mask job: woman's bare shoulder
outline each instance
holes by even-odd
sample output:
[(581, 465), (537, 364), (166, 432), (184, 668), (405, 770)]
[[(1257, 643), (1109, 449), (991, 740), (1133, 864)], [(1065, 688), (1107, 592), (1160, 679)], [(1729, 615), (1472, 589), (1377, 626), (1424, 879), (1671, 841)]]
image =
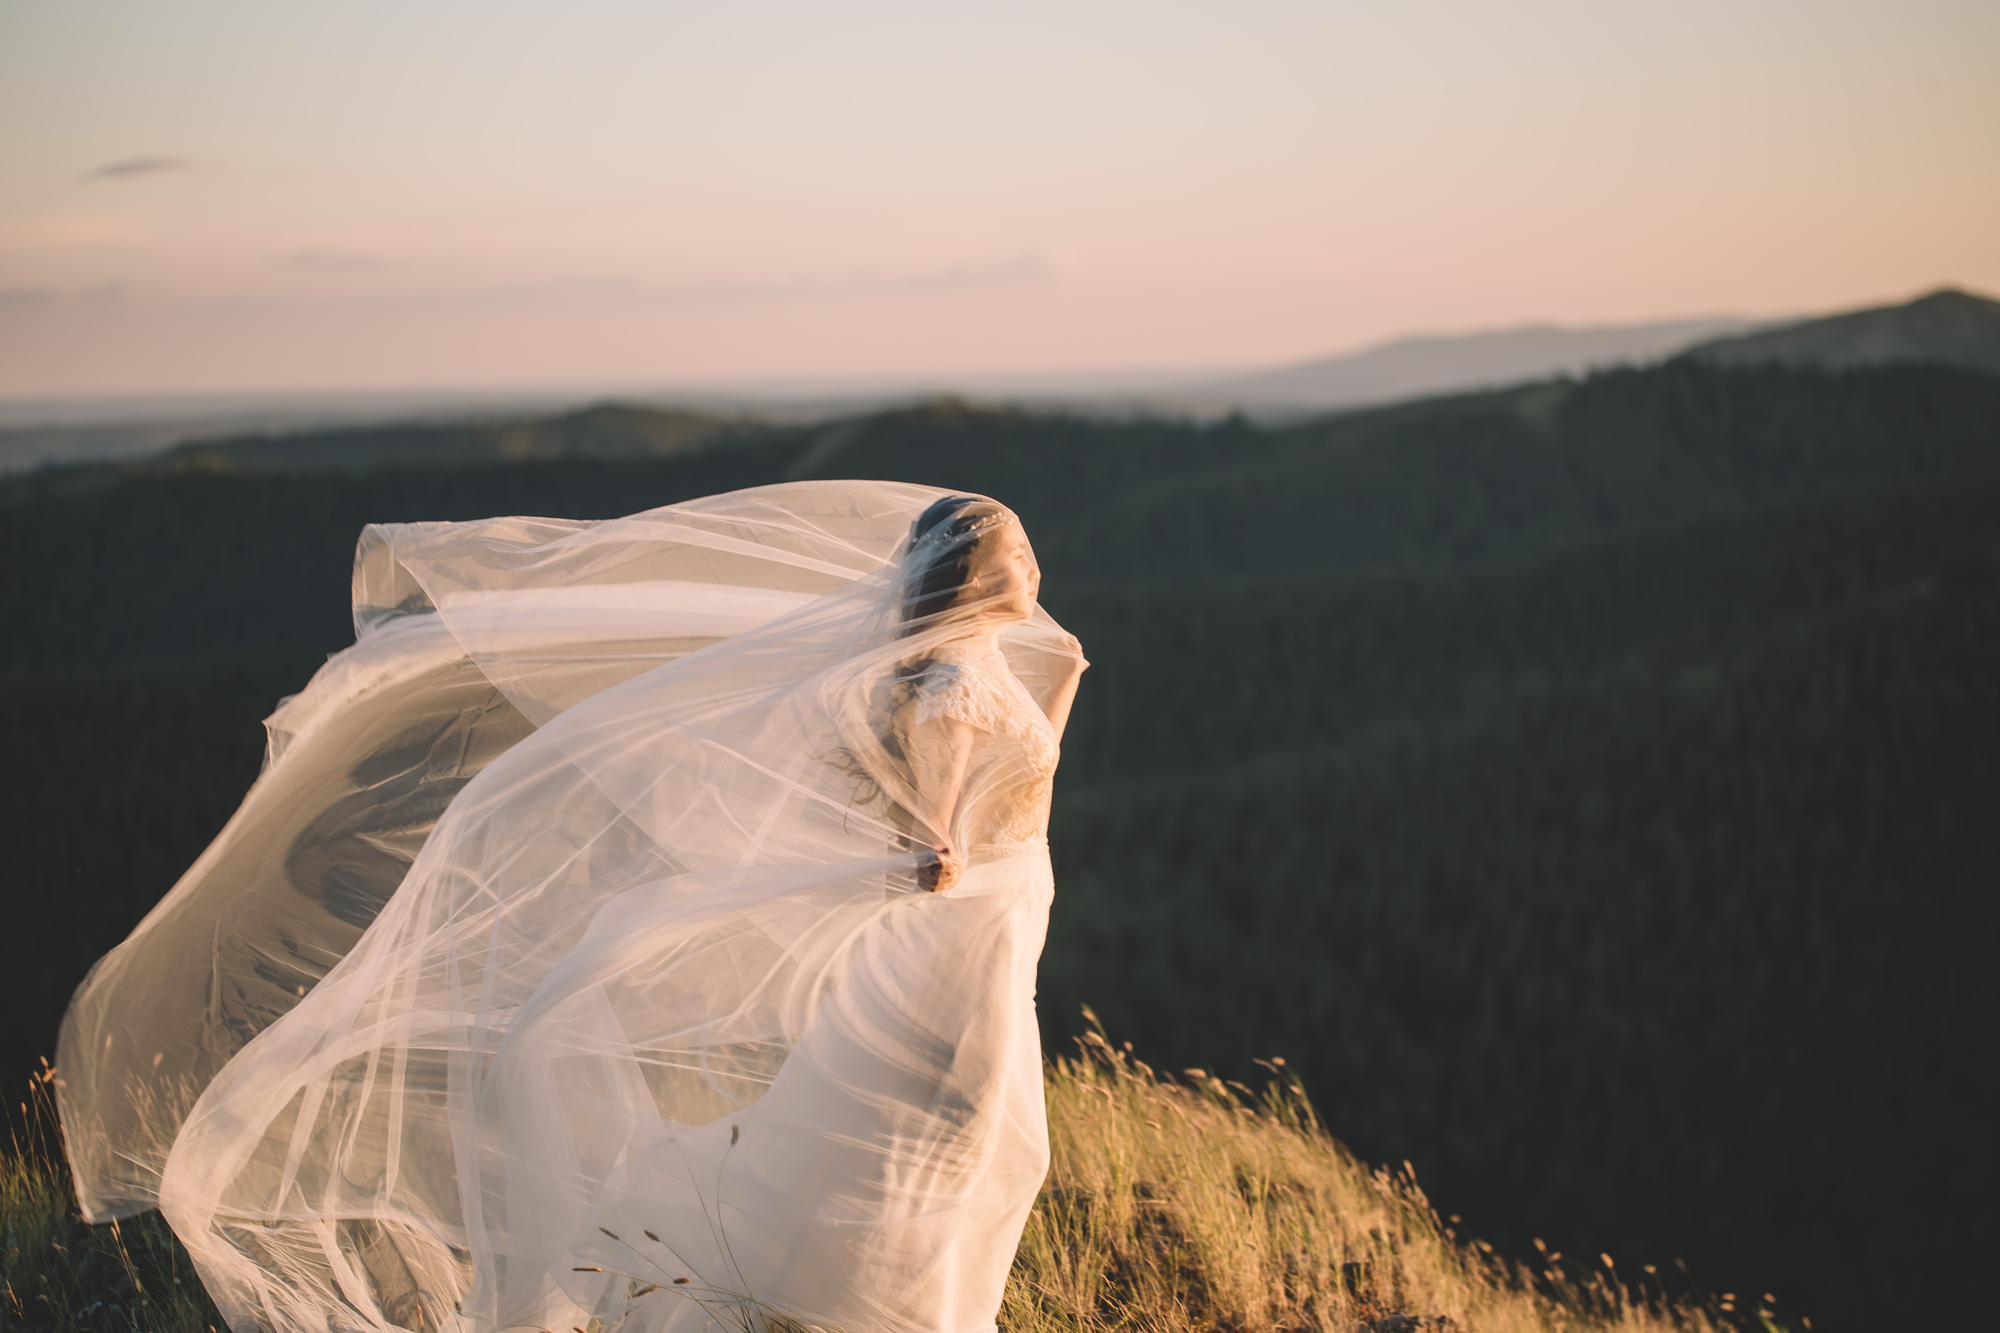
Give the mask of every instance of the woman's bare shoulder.
[(993, 673), (1006, 670), (1005, 663), (990, 643), (969, 639), (948, 642), (929, 654), (910, 680), (914, 687), (915, 721), (922, 722), (949, 716), (987, 730), (999, 730), (1004, 721), (1005, 707), (1000, 684)]

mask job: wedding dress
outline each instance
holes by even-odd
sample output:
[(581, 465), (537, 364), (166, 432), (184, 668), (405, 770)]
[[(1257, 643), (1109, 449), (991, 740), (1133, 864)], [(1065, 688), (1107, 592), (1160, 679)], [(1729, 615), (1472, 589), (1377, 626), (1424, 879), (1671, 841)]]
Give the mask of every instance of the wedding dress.
[[(266, 769), (228, 825), (177, 886), (79, 988), (60, 1040), (60, 1107), (81, 1204), (93, 1221), (161, 1207), (233, 1330), (686, 1330), (778, 1324), (916, 1333), (988, 1330), (1048, 1155), (1032, 987), (1053, 888), (1044, 833), (1076, 643), (1037, 608), (997, 618), (935, 579), (1009, 516), (988, 501), (922, 538), (912, 527), (944, 494), (908, 484), (845, 482), (762, 487), (600, 523), (523, 519), (369, 527), (356, 553), (355, 642), (272, 716)], [(931, 847), (949, 847), (962, 871), (941, 893), (923, 888)], [(944, 761), (960, 796), (943, 810), (924, 784)]]

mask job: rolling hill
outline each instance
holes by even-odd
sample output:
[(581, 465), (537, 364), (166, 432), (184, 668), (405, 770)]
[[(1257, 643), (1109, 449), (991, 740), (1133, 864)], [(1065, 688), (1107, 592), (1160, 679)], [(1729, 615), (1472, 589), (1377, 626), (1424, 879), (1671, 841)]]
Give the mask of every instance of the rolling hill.
[(169, 466), (237, 471), (365, 472), (384, 468), (443, 467), (558, 459), (628, 460), (672, 457), (700, 447), (760, 433), (757, 424), (687, 411), (606, 403), (547, 417), (380, 425), (189, 441), (170, 448), (161, 460)]
[(1866, 309), (1705, 342), (1686, 351), (1684, 356), (1714, 365), (1747, 366), (1768, 364), (1833, 369), (1906, 363), (1954, 365), (2000, 374), (2000, 302), (1947, 287), (1898, 306)]

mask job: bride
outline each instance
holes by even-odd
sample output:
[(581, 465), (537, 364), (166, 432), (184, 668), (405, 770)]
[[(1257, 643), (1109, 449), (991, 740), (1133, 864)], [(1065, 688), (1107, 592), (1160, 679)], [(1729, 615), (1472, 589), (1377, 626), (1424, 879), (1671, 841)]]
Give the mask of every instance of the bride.
[(1076, 642), (1036, 606), (1039, 571), (1022, 525), (995, 502), (902, 484), (845, 482), (762, 487), (599, 523), (525, 519), (369, 527), (356, 553), (356, 641), (272, 716), (266, 769), (236, 815), (180, 883), (79, 989), (61, 1035), (59, 1101), (80, 1199), (92, 1221), (160, 1207), (234, 1330), (698, 1329), (710, 1324), (963, 1333), (992, 1328), (1013, 1252), (1048, 1163), (1033, 985), (1053, 888), (1044, 834), (1060, 735), (1084, 664)]

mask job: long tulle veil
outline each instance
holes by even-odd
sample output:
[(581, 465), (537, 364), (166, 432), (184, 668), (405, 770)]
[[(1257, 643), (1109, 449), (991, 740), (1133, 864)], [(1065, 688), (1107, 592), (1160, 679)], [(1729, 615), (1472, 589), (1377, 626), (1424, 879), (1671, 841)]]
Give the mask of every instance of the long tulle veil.
[[(605, 1301), (605, 1282), (575, 1249), (640, 1144), (673, 1140), (704, 1208), (724, 1126), (763, 1097), (855, 951), (852, 947), (913, 889), (909, 775), (883, 725), (883, 691), (937, 628), (900, 621), (901, 561), (914, 516), (943, 493), (907, 484), (834, 481), (758, 488), (599, 523), (528, 519), (369, 527), (359, 541), (354, 578), (355, 641), (271, 717), (266, 769), (214, 844), (77, 993), (60, 1036), (60, 1107), (80, 1201), (93, 1221), (162, 1207), (235, 1328), (538, 1326)], [(1033, 695), (1073, 642), (1041, 612), (1001, 636), (1013, 672)], [(716, 1260), (687, 1254), (683, 1265), (717, 1288)]]

